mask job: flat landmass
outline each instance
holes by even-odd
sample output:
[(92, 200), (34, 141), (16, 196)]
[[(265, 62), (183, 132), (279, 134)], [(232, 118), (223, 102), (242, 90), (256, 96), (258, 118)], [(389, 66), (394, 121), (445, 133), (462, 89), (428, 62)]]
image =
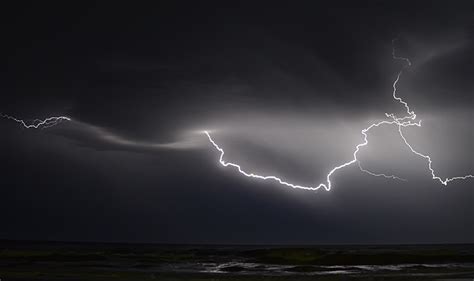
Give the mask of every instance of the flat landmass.
[(434, 245), (334, 245), (312, 246), (276, 246), (260, 245), (254, 246), (210, 245), (170, 245), (146, 244), (88, 243), (43, 242), (0, 240), (0, 277), (1, 281), (18, 280), (375, 280), (474, 280), (474, 244)]

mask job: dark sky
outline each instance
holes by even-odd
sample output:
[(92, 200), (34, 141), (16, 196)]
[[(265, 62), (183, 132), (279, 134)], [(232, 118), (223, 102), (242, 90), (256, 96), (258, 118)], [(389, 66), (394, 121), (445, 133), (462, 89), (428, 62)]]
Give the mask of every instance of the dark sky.
[(417, 149), (433, 157), (433, 167), (442, 178), (474, 173), (473, 148), (474, 38), (474, 5), (472, 1), (352, 1), (289, 1), (285, 3), (246, 1), (158, 1), (153, 5), (124, 5), (112, 2), (93, 5), (21, 5), (2, 8), (2, 62), (0, 112), (27, 119), (64, 115), (74, 120), (45, 130), (28, 130), (9, 120), (1, 119), (0, 238), (23, 239), (181, 243), (459, 243), (474, 242), (474, 180), (454, 182), (446, 187), (431, 179), (426, 161), (414, 155), (402, 144), (395, 127), (380, 128), (369, 135), (369, 144), (358, 156), (366, 168), (407, 178), (406, 182), (368, 176), (353, 165), (333, 175), (333, 190), (315, 192), (291, 189), (271, 182), (245, 178), (232, 169), (219, 166), (217, 153), (200, 131), (211, 130), (216, 141), (226, 150), (226, 159), (261, 174), (274, 174), (300, 185), (318, 185), (331, 168), (349, 160), (356, 144), (362, 141), (360, 130), (375, 120), (383, 120), (385, 112), (403, 113), (403, 108), (391, 98), (392, 84), (403, 63), (392, 59), (392, 38), (398, 55), (410, 58), (414, 65), (403, 72), (398, 94), (408, 101), (423, 122), (422, 128), (407, 129), (406, 135)]

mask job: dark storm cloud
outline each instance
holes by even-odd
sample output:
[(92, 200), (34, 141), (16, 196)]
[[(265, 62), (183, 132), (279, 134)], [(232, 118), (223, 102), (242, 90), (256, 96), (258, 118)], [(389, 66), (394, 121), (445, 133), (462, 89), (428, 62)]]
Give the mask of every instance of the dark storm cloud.
[(322, 181), (329, 169), (350, 159), (355, 144), (361, 141), (360, 130), (390, 111), (401, 115), (402, 107), (391, 98), (393, 81), (402, 64), (391, 57), (393, 38), (398, 37), (396, 54), (409, 57), (414, 66), (405, 70), (400, 83), (400, 94), (423, 119), (423, 128), (407, 129), (406, 135), (416, 148), (433, 156), (434, 167), (444, 177), (472, 172), (472, 109), (473, 11), (471, 2), (375, 1), (352, 3), (239, 3), (156, 3), (150, 6), (130, 5), (62, 6), (10, 7), (4, 18), (5, 75), (1, 76), (1, 111), (23, 118), (37, 118), (53, 114), (70, 116), (74, 121), (48, 130), (30, 131), (2, 121), (1, 153), (2, 157), (0, 237), (9, 238), (222, 243), (262, 243), (473, 242), (472, 181), (461, 182), (445, 188), (431, 180), (425, 161), (411, 154), (392, 128), (382, 128), (370, 134), (370, 145), (361, 151), (360, 157), (367, 170), (397, 174), (409, 180), (401, 182), (370, 177), (353, 166), (337, 172), (332, 192), (305, 192), (242, 177), (232, 169), (219, 167), (217, 153), (200, 132), (208, 129), (226, 152), (226, 157), (252, 171), (278, 175), (298, 184), (311, 185)]

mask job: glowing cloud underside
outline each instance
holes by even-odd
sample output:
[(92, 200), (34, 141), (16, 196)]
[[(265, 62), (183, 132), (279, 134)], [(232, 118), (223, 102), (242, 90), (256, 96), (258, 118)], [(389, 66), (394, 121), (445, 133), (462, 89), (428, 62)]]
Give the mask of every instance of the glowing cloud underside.
[[(326, 177), (326, 182), (320, 183), (314, 186), (303, 186), (287, 182), (276, 176), (271, 175), (265, 176), (249, 172), (243, 170), (240, 165), (231, 162), (227, 162), (223, 159), (225, 152), (213, 139), (208, 131), (204, 131), (210, 142), (220, 154), (219, 163), (225, 167), (233, 167), (241, 174), (247, 177), (275, 181), (282, 185), (294, 188), (309, 190), (316, 190), (323, 188), (329, 191), (332, 186), (331, 178), (334, 173), (339, 170), (356, 163), (361, 171), (373, 176), (379, 176), (391, 179), (406, 180), (393, 175), (388, 175), (381, 173), (375, 173), (367, 170), (362, 167), (357, 155), (361, 148), (368, 145), (368, 134), (371, 129), (384, 125), (392, 125), (397, 127), (400, 136), (412, 153), (427, 160), (429, 169), (433, 179), (438, 181), (445, 186), (450, 182), (457, 180), (464, 180), (470, 178), (474, 178), (474, 175), (457, 176), (443, 179), (436, 175), (432, 167), (432, 161), (430, 157), (415, 150), (405, 137), (401, 128), (414, 126), (421, 127), (421, 120), (416, 121), (416, 116), (415, 112), (411, 110), (407, 102), (397, 96), (397, 85), (405, 67), (411, 66), (411, 61), (407, 58), (395, 56), (395, 48), (392, 48), (392, 59), (404, 61), (405, 65), (398, 73), (392, 85), (393, 88), (392, 97), (402, 105), (406, 111), (406, 115), (402, 117), (398, 117), (394, 114), (385, 113), (386, 117), (390, 119), (371, 124), (360, 131), (363, 136), (363, 141), (356, 145), (351, 159), (343, 164), (337, 166), (330, 170)], [(391, 41), (393, 45), (395, 40)]]

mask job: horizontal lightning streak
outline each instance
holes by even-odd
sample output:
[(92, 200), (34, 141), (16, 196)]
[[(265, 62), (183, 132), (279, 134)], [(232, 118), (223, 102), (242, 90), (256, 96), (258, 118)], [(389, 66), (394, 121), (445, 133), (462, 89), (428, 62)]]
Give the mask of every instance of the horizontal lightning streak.
[(49, 117), (43, 120), (38, 119), (34, 119), (32, 123), (31, 124), (27, 124), (24, 120), (16, 118), (12, 116), (3, 114), (0, 113), (0, 116), (4, 118), (9, 119), (21, 124), (24, 127), (28, 129), (48, 128), (56, 125), (63, 121), (70, 121), (72, 120), (68, 117), (63, 116), (55, 117)]
[(399, 176), (392, 175), (388, 175), (381, 173), (375, 173), (370, 171), (363, 168), (360, 162), (361, 161), (357, 161), (359, 168), (362, 172), (368, 173), (370, 175), (377, 177), (383, 177), (389, 179), (394, 179), (403, 181), (407, 181), (406, 179), (398, 177)]

